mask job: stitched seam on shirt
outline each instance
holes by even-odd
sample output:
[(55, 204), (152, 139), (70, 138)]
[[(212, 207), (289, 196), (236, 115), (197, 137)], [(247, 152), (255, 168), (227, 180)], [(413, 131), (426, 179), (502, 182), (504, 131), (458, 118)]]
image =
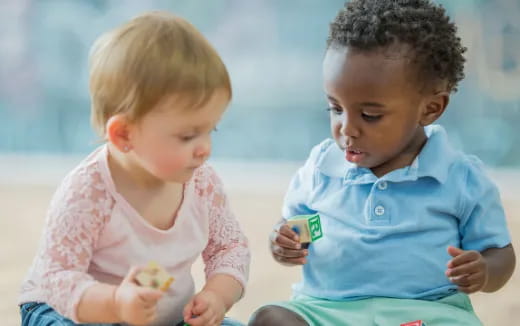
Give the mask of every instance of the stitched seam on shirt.
[[(458, 216), (460, 216), (460, 222), (466, 222), (467, 218), (466, 214), (465, 213), (467, 205), (463, 200), (463, 196), (459, 195), (458, 198), (458, 206), (460, 210)], [(469, 174), (469, 168), (467, 168), (464, 177), (464, 182), (463, 184), (465, 189), (467, 189), (468, 178)]]

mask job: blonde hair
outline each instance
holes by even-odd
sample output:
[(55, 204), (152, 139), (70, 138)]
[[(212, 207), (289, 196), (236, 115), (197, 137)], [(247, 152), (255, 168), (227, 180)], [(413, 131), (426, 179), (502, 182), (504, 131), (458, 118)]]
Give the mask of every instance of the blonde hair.
[(152, 109), (164, 96), (172, 94), (181, 94), (187, 101), (187, 108), (196, 108), (204, 105), (217, 89), (224, 89), (232, 96), (230, 79), (226, 67), (215, 50), (198, 30), (186, 20), (166, 12), (151, 12), (139, 16), (112, 31), (106, 33), (97, 39), (92, 48), (90, 55), (90, 78), (89, 85), (92, 102), (92, 125), (101, 136), (105, 135), (107, 121), (116, 114), (124, 113), (131, 121), (136, 122)]

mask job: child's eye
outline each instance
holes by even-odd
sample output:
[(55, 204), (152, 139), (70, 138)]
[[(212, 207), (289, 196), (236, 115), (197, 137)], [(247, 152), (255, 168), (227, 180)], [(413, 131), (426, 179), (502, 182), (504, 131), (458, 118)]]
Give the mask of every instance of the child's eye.
[(325, 109), (329, 112), (331, 112), (336, 115), (340, 115), (344, 112), (343, 111), (340, 107), (332, 106), (333, 107), (328, 107)]
[(380, 120), (380, 117), (381, 119), (382, 115), (371, 115), (364, 113), (362, 113), (362, 117), (365, 121), (370, 122), (374, 122)]
[(187, 142), (192, 140), (197, 136), (195, 135), (189, 135), (185, 136), (180, 136), (179, 138), (183, 141)]

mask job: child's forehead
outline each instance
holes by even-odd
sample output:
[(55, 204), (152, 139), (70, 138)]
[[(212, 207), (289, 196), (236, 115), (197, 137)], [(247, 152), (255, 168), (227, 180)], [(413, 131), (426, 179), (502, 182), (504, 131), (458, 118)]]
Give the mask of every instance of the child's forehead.
[(173, 94), (169, 94), (160, 99), (148, 114), (148, 118), (167, 123), (184, 126), (188, 129), (198, 129), (206, 127), (206, 125), (214, 123), (214, 121), (219, 119), (229, 100), (228, 94), (222, 90), (217, 90), (205, 99), (189, 97), (190, 95), (177, 93)]
[(220, 105), (229, 101), (229, 97), (228, 92), (222, 89), (217, 89), (207, 94), (205, 94), (198, 92), (181, 92), (167, 93), (160, 98), (153, 107), (153, 111), (158, 114), (179, 115), (186, 116), (193, 115), (197, 115), (200, 111), (204, 111), (209, 106), (216, 105)]
[(418, 76), (416, 74), (415, 65), (411, 62), (408, 51), (383, 48), (362, 51), (346, 47), (331, 47), (327, 51), (323, 64), (323, 73), (325, 83), (340, 84), (348, 84), (365, 85), (373, 87), (379, 85), (384, 87), (388, 87), (397, 84), (407, 84)]

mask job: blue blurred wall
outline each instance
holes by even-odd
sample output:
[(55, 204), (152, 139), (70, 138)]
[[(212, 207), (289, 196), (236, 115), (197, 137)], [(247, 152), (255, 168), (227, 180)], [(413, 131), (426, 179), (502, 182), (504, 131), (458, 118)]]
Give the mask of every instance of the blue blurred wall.
[[(317, 1), (313, 0), (284, 1), (268, 0), (197, 0), (145, 1), (59, 0), (31, 1), (4, 0), (0, 5), (0, 110), (0, 152), (76, 154), (89, 152), (98, 144), (89, 124), (89, 102), (87, 84), (87, 55), (92, 42), (103, 32), (146, 10), (161, 9), (173, 11), (193, 22), (210, 40), (221, 54), (231, 73), (235, 97), (215, 136), (214, 157), (226, 159), (302, 160), (312, 146), (328, 135), (328, 120), (321, 82), (321, 64), (329, 23), (344, 3), (338, 0)], [(481, 1), (477, 0), (440, 0), (457, 21), (465, 45), (469, 48), (466, 79), (452, 98), (448, 111), (441, 121), (448, 129), (450, 136), (457, 146), (478, 155), (489, 165), (520, 166), (520, 149), (514, 148), (520, 139), (517, 125), (520, 121), (520, 0)]]

